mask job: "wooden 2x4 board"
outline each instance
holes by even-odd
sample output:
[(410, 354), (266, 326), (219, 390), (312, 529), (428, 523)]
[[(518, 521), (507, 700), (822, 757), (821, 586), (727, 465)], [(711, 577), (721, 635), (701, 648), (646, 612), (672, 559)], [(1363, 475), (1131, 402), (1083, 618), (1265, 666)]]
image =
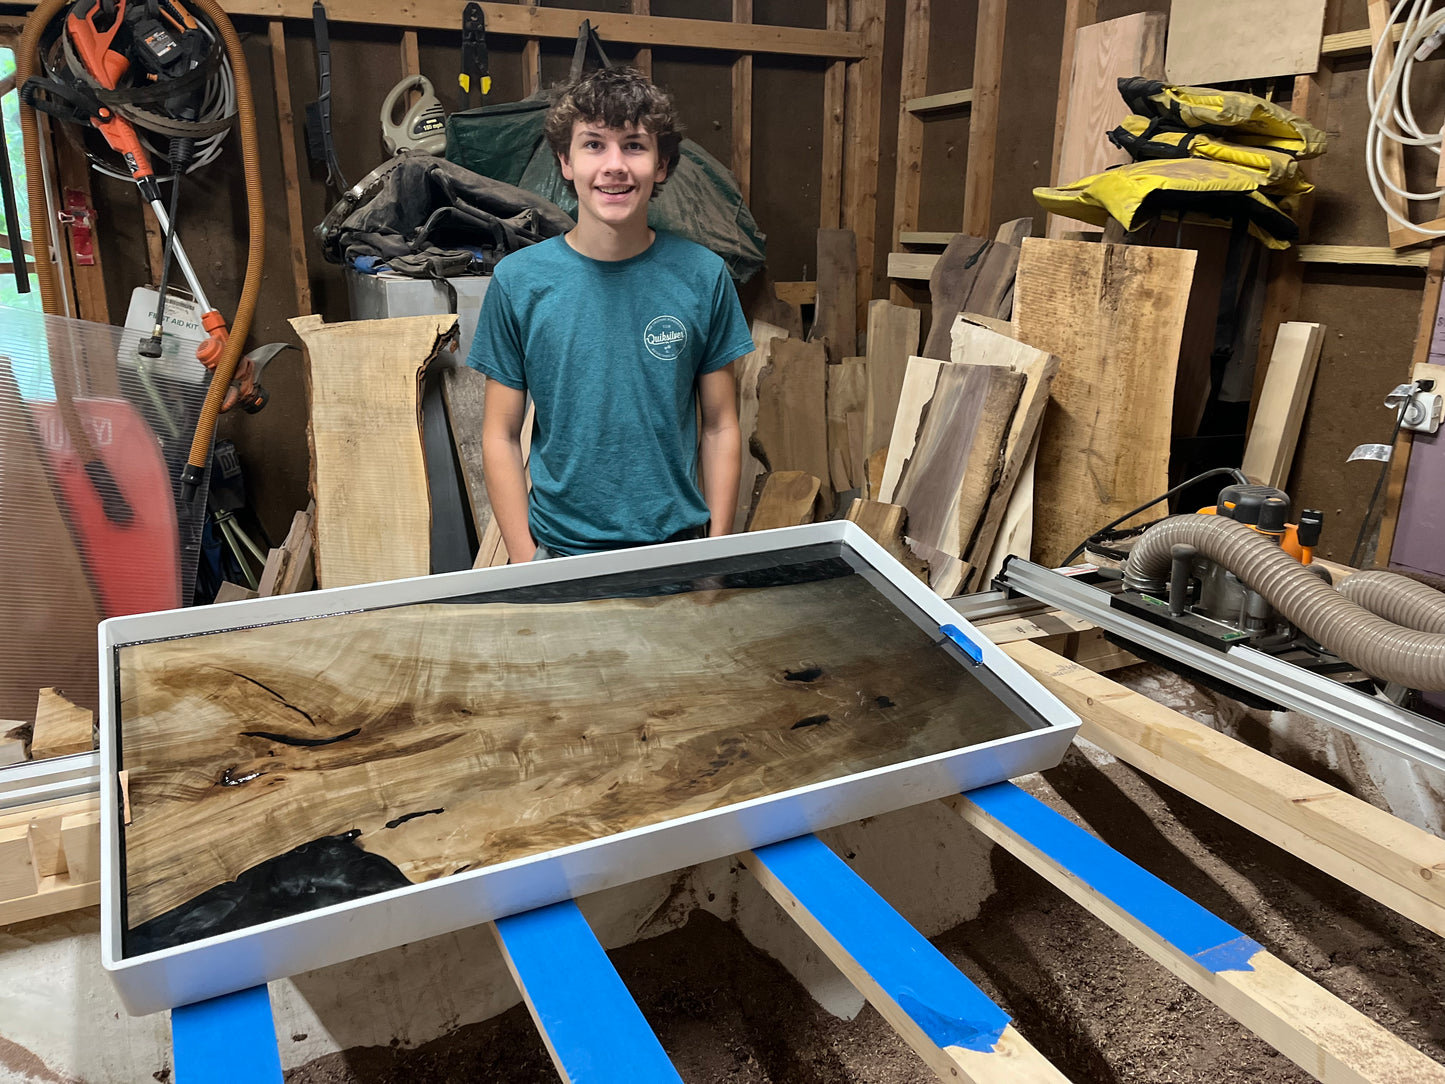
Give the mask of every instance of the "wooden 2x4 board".
[[(101, 776), (112, 793), (117, 770), (128, 771), (131, 823), (104, 823), (111, 875), (103, 887), (103, 957), (129, 1010), (141, 1013), (196, 1000), (1054, 764), (1078, 722), (852, 523), (834, 523), (344, 589), (108, 622)], [(940, 629), (958, 625), (982, 656), (977, 664)]]

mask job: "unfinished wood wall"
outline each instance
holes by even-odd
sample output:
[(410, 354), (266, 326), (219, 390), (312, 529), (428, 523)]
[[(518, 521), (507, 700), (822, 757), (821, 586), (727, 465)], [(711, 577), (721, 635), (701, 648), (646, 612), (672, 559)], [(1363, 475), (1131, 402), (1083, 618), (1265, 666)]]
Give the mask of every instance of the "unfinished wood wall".
[[(1298, 504), (1325, 510), (1324, 555), (1340, 561), (1349, 557), (1379, 464), (1344, 461), (1356, 444), (1387, 441), (1394, 416), (1381, 405), (1385, 393), (1408, 376), (1421, 308), (1425, 269), (1302, 263), (1297, 310), (1273, 317), (1323, 322), (1328, 332), (1288, 488)], [(1049, 184), (1066, 12), (1072, 7), (1088, 21), (1103, 21), (1145, 11), (1169, 12), (1170, 0), (1008, 0), (988, 231), (1015, 217), (1032, 216), (1040, 233), (1045, 219), (1030, 193), (1033, 187)], [(1368, 53), (1329, 59), (1330, 76), (1316, 122), (1330, 134), (1330, 151), (1307, 168), (1319, 191), (1307, 241), (1325, 245), (1386, 246), (1389, 242), (1385, 218), (1370, 194), (1363, 163)], [(910, 0), (889, 0), (885, 76), (888, 92), (883, 116), (879, 238), (896, 239), (895, 196), (901, 98), (937, 95), (973, 86), (979, 0), (931, 1), (925, 73), (905, 64), (905, 17)], [(933, 112), (921, 126), (918, 194), (905, 229), (923, 231), (959, 230), (966, 201), (972, 107)], [(1207, 361), (1214, 311), (1212, 280), (1193, 304), (1182, 355), (1199, 354)], [(1365, 0), (1331, 0), (1325, 34), (1364, 29), (1369, 26)], [(876, 271), (874, 296), (890, 296), (923, 308), (926, 334), (928, 293), (923, 282), (890, 282), (882, 265)], [(1224, 238), (1196, 230), (1184, 243), (1201, 249), (1199, 280), (1203, 285), (1222, 266)], [(1417, 66), (1418, 101), (1445, 97), (1445, 62)], [(1293, 80), (1283, 79), (1242, 87), (1290, 103)], [(1410, 174), (1415, 187), (1428, 187), (1429, 177)]]
[[(757, 53), (749, 60), (733, 52), (655, 44), (645, 48), (602, 38), (612, 60), (649, 67), (655, 79), (675, 93), (688, 135), (725, 164), (749, 155), (748, 182), (752, 210), (768, 240), (768, 272), (775, 281), (809, 280), (816, 276), (815, 232), (820, 224), (852, 226), (860, 207), (873, 219), (873, 158), (844, 146), (844, 68), (853, 68), (855, 108), (850, 130), (861, 147), (874, 147), (878, 108), (877, 75), (882, 0), (558, 0), (538, 5), (587, 12), (730, 21), (816, 30), (847, 30), (852, 18), (857, 39), (873, 42), (873, 60), (838, 61), (828, 57)], [(336, 198), (306, 160), (304, 107), (316, 97), (316, 70), (309, 4), (283, 10), (306, 17), (274, 21), (233, 14), (250, 66), (263, 153), (263, 185), (268, 225), (265, 278), (250, 344), (294, 339), (285, 321), (312, 310), (332, 322), (349, 315), (342, 268), (323, 261), (311, 232)], [(461, 4), (456, 5), (457, 30), (347, 23), (348, 0), (328, 4), (332, 45), (333, 123), (340, 164), (353, 184), (383, 160), (378, 113), (386, 93), (412, 63), (429, 78), (448, 113), (457, 108)], [(217, 433), (238, 443), (255, 507), (275, 541), (283, 535), (294, 511), (306, 505), (305, 399), (298, 354), (286, 353), (267, 370), (264, 382), (273, 394), (268, 408), (256, 416), (224, 417)], [(234, 147), (182, 190), (181, 234), (214, 302), (224, 313), (233, 311), (244, 272), (245, 192)], [(102, 259), (95, 290), (113, 320), (122, 319), (133, 287), (150, 280), (146, 224), (132, 186), (92, 173)], [(527, 39), (490, 28), (487, 40), (493, 85), (488, 104), (518, 100), (534, 87), (566, 78), (573, 42), (556, 38)], [(283, 63), (288, 77), (291, 146), (300, 170), (294, 205), (305, 240), (305, 279), (294, 277), (281, 139), (275, 76)], [(443, 10), (428, 4), (399, 13), (399, 18)]]

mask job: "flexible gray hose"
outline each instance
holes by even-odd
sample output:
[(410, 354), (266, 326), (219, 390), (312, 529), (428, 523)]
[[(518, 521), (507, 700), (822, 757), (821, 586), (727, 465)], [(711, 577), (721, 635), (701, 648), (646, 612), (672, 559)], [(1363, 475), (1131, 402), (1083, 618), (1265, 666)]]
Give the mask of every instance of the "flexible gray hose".
[(1338, 587), (1338, 591), (1347, 598), (1375, 614), (1405, 627), (1426, 632), (1445, 634), (1445, 594), (1408, 577), (1385, 571), (1371, 571), (1350, 575)]
[(1242, 582), (1262, 595), (1288, 620), (1338, 656), (1375, 677), (1421, 690), (1445, 690), (1445, 634), (1408, 629), (1377, 615), (1349, 600), (1279, 548), (1273, 540), (1236, 521), (1213, 515), (1183, 515), (1170, 518), (1149, 529), (1136, 543), (1125, 565), (1125, 583), (1158, 591), (1169, 576), (1172, 545), (1186, 543), (1235, 574)]

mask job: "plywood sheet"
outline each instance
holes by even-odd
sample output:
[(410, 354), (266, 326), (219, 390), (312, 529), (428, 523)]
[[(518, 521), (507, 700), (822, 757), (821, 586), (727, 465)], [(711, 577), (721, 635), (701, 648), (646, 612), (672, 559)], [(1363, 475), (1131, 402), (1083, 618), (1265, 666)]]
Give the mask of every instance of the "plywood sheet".
[(305, 346), (307, 361), (312, 490), (316, 504), (315, 563), (317, 580), (325, 588), (423, 575), (430, 573), (430, 505), (420, 431), (421, 381), (427, 367), (457, 322), (454, 315), (368, 320), (325, 325), (318, 315), (295, 318), (290, 322)]
[(1254, 0), (1172, 0), (1166, 66), (1168, 81), (1188, 85), (1214, 85), (1225, 82), (1313, 73), (1319, 66), (1326, 0), (1276, 0), (1264, 8)]
[[(356, 894), (432, 879), (1020, 732), (1026, 726), (906, 615), (839, 557), (799, 556), (791, 564), (770, 553), (726, 576), (685, 579), (681, 570), (649, 572), (622, 597), (602, 597), (583, 580), (573, 596), (560, 584), (130, 645), (119, 649), (120, 719), (133, 821), (123, 829), (129, 953), (245, 924), (262, 903), (295, 913), (318, 905), (315, 893), (285, 896), (287, 885), (306, 884), (324, 855), (341, 856), (337, 877), (362, 876)], [(296, 881), (278, 875), (283, 855)]]
[(1034, 558), (1044, 564), (1056, 563), (1096, 528), (1167, 490), (1174, 379), (1196, 253), (1186, 250), (1042, 239), (1026, 239), (1015, 288), (1015, 318), (1020, 340), (1061, 359), (1042, 429), (1036, 468), (1034, 512)]
[[(1110, 143), (1106, 135), (1130, 112), (1116, 89), (1119, 77), (1163, 78), (1164, 70), (1166, 15), (1158, 12), (1144, 12), (1081, 27), (1077, 31), (1063, 138), (1060, 149), (1058, 183), (1065, 184), (1132, 160), (1126, 152)], [(1065, 230), (1098, 232), (1098, 227), (1052, 214), (1048, 223), (1048, 236), (1059, 240)]]

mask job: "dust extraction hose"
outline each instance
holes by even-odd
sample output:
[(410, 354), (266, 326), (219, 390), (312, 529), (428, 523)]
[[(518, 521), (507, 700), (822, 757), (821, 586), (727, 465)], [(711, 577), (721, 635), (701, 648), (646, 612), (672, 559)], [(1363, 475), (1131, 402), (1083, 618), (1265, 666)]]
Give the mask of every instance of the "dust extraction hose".
[[(182, 478), (183, 498), (190, 500), (203, 476), (218, 415), (244, 348), (260, 292), (264, 251), (265, 222), (261, 183), (260, 159), (251, 86), (243, 48), (228, 17), (216, 0), (194, 0), (194, 5), (207, 15), (219, 32), (233, 71), (248, 212), (248, 256), (241, 294), (226, 344), (211, 377)], [(50, 236), (47, 193), (40, 168), (27, 168), (27, 183), (37, 275), (44, 312), (58, 316), (64, 311), (55, 269), (49, 258)], [(16, 57), (16, 83), (20, 87), (34, 74), (43, 31), (70, 0), (41, 0), (25, 23)], [(35, 167), (42, 161), (36, 111), (22, 104), (20, 116), (27, 167)]]
[(1425, 632), (1445, 634), (1445, 594), (1409, 577), (1385, 571), (1354, 573), (1337, 586), (1340, 593), (1362, 607), (1396, 624)]
[(1136, 543), (1125, 565), (1125, 584), (1153, 591), (1161, 590), (1170, 573), (1172, 546), (1183, 543), (1233, 572), (1241, 581), (1267, 599), (1288, 620), (1338, 656), (1375, 677), (1417, 689), (1445, 690), (1445, 634), (1404, 627), (1354, 603), (1279, 548), (1276, 542), (1240, 523), (1214, 515), (1183, 515), (1170, 518), (1149, 529)]

